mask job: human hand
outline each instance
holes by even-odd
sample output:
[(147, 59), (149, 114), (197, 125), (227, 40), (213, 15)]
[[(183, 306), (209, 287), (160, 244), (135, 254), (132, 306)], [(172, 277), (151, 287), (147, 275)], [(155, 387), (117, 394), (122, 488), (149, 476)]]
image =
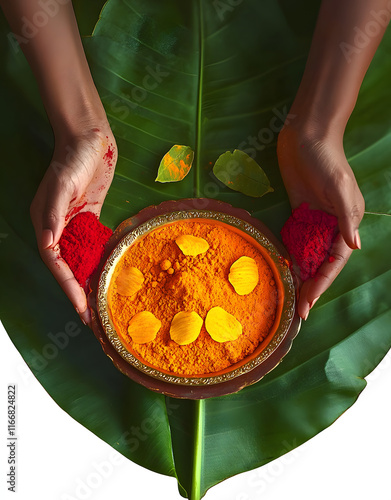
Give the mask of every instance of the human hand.
[(107, 122), (100, 126), (76, 136), (62, 135), (56, 139), (54, 154), (51, 163), (40, 184), (31, 205), (30, 212), (36, 234), (39, 251), (42, 258), (72, 303), (84, 323), (91, 324), (91, 315), (87, 305), (86, 294), (75, 278), (69, 267), (61, 257), (58, 242), (65, 226), (73, 216), (80, 211), (91, 211), (99, 217), (105, 197), (113, 178), (117, 157), (117, 149), (114, 137)]
[[(305, 282), (301, 288), (298, 307), (299, 316), (306, 319), (311, 308), (322, 293), (329, 287), (346, 263), (353, 249), (361, 247), (358, 227), (364, 213), (364, 201), (352, 171), (346, 159), (343, 148), (343, 137), (347, 123), (355, 107), (362, 81), (389, 22), (387, 0), (369, 0), (364, 2), (331, 0), (322, 0), (304, 73), (288, 116), (291, 123), (286, 123), (278, 138), (277, 149), (280, 171), (293, 209), (305, 201), (313, 209), (320, 209), (337, 216), (339, 231), (331, 251), (333, 262), (327, 261), (318, 269), (318, 276)], [(365, 32), (373, 19), (373, 12), (383, 15), (382, 22), (377, 24), (377, 32), (368, 38), (368, 43), (357, 48), (357, 32)], [(344, 48), (351, 47), (353, 51), (348, 54)]]
[(329, 259), (322, 264), (315, 277), (305, 281), (301, 287), (298, 306), (298, 313), (303, 319), (307, 318), (310, 310), (320, 296), (332, 283), (348, 261), (353, 249), (361, 249), (361, 244), (358, 229), (364, 213), (364, 200), (356, 181), (354, 174), (346, 159), (343, 148), (342, 137), (337, 134), (331, 134), (303, 133), (299, 126), (286, 125), (281, 132), (278, 139), (277, 151), (280, 170), (283, 180), (292, 208), (296, 208), (303, 202), (308, 203), (311, 209), (319, 209), (334, 215), (338, 218), (339, 233), (336, 238), (331, 250), (331, 255), (334, 259)]

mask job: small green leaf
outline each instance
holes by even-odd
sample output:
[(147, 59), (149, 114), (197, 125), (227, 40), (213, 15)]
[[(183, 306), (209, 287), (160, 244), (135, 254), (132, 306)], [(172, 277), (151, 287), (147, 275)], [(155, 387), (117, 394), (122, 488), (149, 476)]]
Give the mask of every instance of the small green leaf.
[(162, 159), (158, 170), (158, 174), (155, 181), (164, 183), (167, 182), (176, 182), (182, 180), (187, 175), (191, 168), (194, 156), (194, 152), (189, 146), (175, 145), (169, 151)]
[(218, 179), (231, 189), (253, 197), (260, 197), (269, 192), (274, 191), (265, 173), (259, 165), (248, 155), (242, 151), (236, 149), (233, 153), (227, 151), (218, 158), (213, 168), (213, 172)]

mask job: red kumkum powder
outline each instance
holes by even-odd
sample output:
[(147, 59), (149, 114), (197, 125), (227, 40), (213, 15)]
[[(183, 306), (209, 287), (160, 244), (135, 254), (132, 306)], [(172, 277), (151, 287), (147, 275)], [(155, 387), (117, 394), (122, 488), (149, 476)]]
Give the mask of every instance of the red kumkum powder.
[(96, 215), (90, 212), (81, 212), (74, 216), (67, 225), (64, 230), (59, 242), (61, 256), (69, 266), (79, 284), (86, 290), (90, 277), (97, 268), (103, 255), (105, 245), (112, 234), (112, 230), (100, 223)]
[[(300, 277), (304, 281), (315, 276), (316, 272), (329, 255), (331, 247), (338, 232), (338, 221), (336, 217), (321, 210), (310, 210), (308, 203), (302, 203), (299, 207), (294, 210), (286, 222), (281, 231), (282, 240), (289, 253), (292, 257), (300, 270)], [(335, 260), (330, 256), (329, 262)]]
[[(107, 150), (103, 157), (103, 159), (108, 165), (110, 167), (112, 166), (112, 162), (114, 157), (114, 148), (112, 144), (110, 145), (109, 145)], [(107, 135), (106, 138), (108, 139)]]

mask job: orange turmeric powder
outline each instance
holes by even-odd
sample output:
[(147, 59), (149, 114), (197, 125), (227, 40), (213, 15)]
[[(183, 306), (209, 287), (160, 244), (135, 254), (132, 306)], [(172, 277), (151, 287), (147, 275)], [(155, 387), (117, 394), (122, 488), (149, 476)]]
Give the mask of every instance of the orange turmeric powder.
[[(117, 332), (129, 351), (146, 364), (168, 373), (183, 376), (198, 376), (221, 371), (251, 354), (268, 334), (275, 322), (279, 295), (273, 272), (260, 251), (245, 238), (223, 223), (215, 223), (205, 219), (192, 219), (170, 223), (152, 231), (133, 243), (118, 263), (111, 279), (108, 294), (108, 303), (111, 317)], [(204, 326), (207, 312), (214, 307), (220, 307), (233, 316), (241, 323), (243, 332), (236, 340), (224, 342), (214, 341)], [(253, 291), (246, 295), (239, 295), (228, 279), (231, 265), (242, 256), (251, 257), (257, 263), (259, 279)], [(194, 342), (179, 346), (170, 336), (170, 329), (174, 316), (181, 311), (196, 312), (204, 321), (200, 333)], [(161, 327), (153, 341), (143, 343), (135, 343), (128, 331), (130, 320), (140, 311), (148, 311), (161, 321)], [(135, 267), (141, 271), (144, 277), (143, 287), (132, 296), (123, 296), (117, 292), (116, 279), (123, 269)], [(184, 255), (175, 241), (180, 235), (191, 235), (205, 239), (209, 244), (208, 250), (195, 256)]]

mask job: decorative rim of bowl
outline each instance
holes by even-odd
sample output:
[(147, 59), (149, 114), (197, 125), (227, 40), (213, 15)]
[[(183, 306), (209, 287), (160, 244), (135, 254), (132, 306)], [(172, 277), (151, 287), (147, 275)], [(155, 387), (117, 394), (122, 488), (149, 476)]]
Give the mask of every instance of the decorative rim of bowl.
[[(159, 215), (145, 222), (133, 229), (123, 237), (112, 251), (104, 265), (99, 278), (97, 294), (97, 310), (100, 321), (108, 339), (115, 349), (127, 363), (149, 376), (173, 384), (192, 386), (206, 386), (225, 382), (245, 374), (257, 367), (267, 359), (277, 348), (286, 336), (288, 332), (295, 314), (295, 288), (292, 275), (286, 262), (272, 242), (259, 230), (249, 223), (239, 218), (223, 212), (208, 210), (195, 210), (180, 210)], [(190, 219), (210, 219), (225, 223), (238, 229), (250, 236), (266, 250), (277, 269), (284, 292), (284, 299), (281, 313), (280, 322), (272, 338), (264, 349), (253, 359), (225, 373), (217, 375), (209, 374), (202, 376), (184, 376), (166, 373), (145, 364), (126, 348), (116, 330), (110, 316), (107, 295), (112, 275), (119, 260), (134, 242), (151, 231), (169, 223)]]

